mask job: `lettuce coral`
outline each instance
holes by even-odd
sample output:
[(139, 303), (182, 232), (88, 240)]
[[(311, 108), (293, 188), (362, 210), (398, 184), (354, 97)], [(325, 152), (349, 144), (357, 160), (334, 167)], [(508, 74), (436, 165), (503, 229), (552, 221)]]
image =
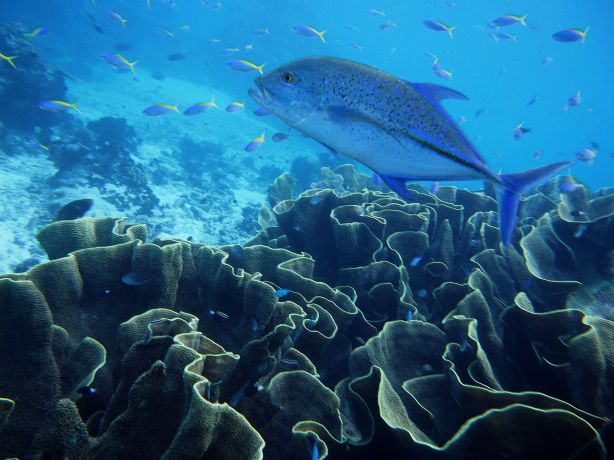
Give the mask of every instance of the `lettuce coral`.
[[(614, 327), (603, 291), (610, 284), (613, 259), (611, 191), (559, 200), (553, 188), (545, 187), (523, 200), (514, 245), (505, 249), (499, 241), (494, 200), (488, 195), (442, 186), (433, 193), (419, 186), (410, 187), (415, 200), (409, 203), (375, 186), (369, 178), (344, 165), (323, 178), (343, 178), (343, 190), (312, 189), (292, 199), (287, 176), (273, 186), (268, 226), (245, 245), (217, 248), (169, 238), (146, 243), (146, 228), (116, 219), (84, 219), (50, 224), (38, 236), (52, 260), (20, 274), (0, 278), (0, 300), (4, 314), (0, 337), (0, 456), (64, 455), (73, 458), (221, 458), (312, 458), (314, 449), (320, 458), (406, 457), (419, 458), (606, 458), (613, 414)], [(134, 286), (121, 283), (122, 275), (136, 271), (148, 281)], [(589, 218), (581, 223), (568, 218), (580, 206)], [(93, 396), (77, 392), (82, 386), (96, 388)], [(577, 225), (587, 225), (581, 236), (575, 236)]]

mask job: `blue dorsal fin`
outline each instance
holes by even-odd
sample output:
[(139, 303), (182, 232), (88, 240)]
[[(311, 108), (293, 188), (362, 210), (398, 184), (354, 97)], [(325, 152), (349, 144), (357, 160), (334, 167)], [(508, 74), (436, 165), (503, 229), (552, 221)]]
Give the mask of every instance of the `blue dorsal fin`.
[(429, 100), (440, 102), (445, 99), (449, 99), (468, 100), (468, 97), (461, 93), (453, 89), (440, 85), (432, 83), (411, 83), (412, 86), (423, 96)]

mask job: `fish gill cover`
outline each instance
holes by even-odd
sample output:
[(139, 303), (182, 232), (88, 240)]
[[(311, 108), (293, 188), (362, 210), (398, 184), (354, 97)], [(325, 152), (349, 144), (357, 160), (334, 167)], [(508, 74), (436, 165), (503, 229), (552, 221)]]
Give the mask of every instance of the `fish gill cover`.
[[(607, 78), (614, 66), (608, 48), (611, 4), (438, 1), (423, 5), (389, 1), (311, 2), (180, 0), (31, 0), (0, 9), (0, 188), (2, 196), (0, 290), (0, 458), (140, 459), (573, 458), (606, 458), (613, 453), (614, 377), (614, 189), (611, 185), (614, 92)], [(325, 74), (330, 58), (316, 60), (315, 74), (289, 64), (310, 56), (341, 58), (359, 73)], [(502, 238), (497, 207), (505, 186), (519, 203)], [(559, 167), (511, 176), (502, 175), (569, 161), (558, 177), (545, 178)], [(520, 182), (537, 178), (521, 195)], [(476, 175), (487, 184), (461, 182)]]

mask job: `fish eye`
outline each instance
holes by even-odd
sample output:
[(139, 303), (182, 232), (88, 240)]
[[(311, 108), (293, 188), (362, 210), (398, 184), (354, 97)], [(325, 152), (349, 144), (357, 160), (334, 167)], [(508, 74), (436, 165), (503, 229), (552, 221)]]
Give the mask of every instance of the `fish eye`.
[(285, 72), (281, 74), (281, 78), (284, 83), (292, 83), (296, 81), (294, 75), (289, 72)]

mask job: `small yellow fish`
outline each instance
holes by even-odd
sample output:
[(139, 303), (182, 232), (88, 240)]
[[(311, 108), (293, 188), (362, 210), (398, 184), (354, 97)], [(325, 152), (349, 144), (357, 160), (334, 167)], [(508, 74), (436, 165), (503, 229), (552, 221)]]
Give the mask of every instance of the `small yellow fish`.
[(6, 61), (14, 68), (16, 68), (15, 63), (14, 65), (13, 60), (17, 58), (19, 56), (7, 56), (1, 53), (0, 54), (0, 58)]

